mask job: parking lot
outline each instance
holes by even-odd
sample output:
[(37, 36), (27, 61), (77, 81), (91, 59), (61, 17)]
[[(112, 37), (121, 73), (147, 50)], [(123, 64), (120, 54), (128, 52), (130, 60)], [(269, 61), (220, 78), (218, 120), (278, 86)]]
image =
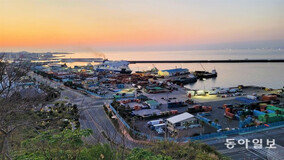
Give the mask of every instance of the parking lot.
[(223, 104), (239, 104), (240, 102), (236, 100), (219, 100), (221, 101), (216, 101), (201, 103), (200, 104), (207, 106), (212, 106), (212, 109), (211, 114), (212, 115), (205, 117), (211, 120), (212, 122), (216, 119), (218, 119), (218, 123), (222, 126), (223, 130), (225, 128), (230, 128), (230, 129), (239, 127), (239, 121), (234, 119), (235, 120), (227, 118), (224, 116), (225, 110), (222, 108)]

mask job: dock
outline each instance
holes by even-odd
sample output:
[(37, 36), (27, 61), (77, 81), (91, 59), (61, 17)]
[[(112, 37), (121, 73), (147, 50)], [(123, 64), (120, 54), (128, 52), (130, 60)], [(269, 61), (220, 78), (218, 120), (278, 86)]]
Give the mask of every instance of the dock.
[(283, 63), (284, 61), (284, 59), (230, 59), (226, 60), (142, 60), (128, 61), (132, 64), (141, 63)]

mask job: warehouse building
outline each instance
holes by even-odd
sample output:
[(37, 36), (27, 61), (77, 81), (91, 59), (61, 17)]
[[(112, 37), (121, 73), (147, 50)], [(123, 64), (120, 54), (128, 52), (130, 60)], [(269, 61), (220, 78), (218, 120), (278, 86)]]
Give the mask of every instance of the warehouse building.
[(159, 107), (161, 104), (154, 100), (148, 100), (144, 102), (146, 103), (145, 104), (151, 108), (151, 109), (155, 109)]
[(195, 115), (190, 114), (187, 112), (168, 118), (167, 120), (166, 118), (167, 129), (171, 132), (177, 132), (178, 130), (185, 129), (189, 127), (191, 126), (189, 125), (196, 125), (197, 123), (197, 119), (193, 116)]

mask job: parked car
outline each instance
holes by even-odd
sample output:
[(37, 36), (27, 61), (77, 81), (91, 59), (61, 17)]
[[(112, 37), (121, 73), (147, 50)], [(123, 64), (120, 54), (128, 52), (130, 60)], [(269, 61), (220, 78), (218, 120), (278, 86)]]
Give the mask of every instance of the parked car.
[(208, 94), (211, 95), (217, 95), (218, 93), (219, 92), (215, 90), (213, 91), (209, 91)]
[(224, 94), (228, 93), (228, 90), (222, 89), (220, 90), (218, 90), (219, 95), (220, 94)]
[(233, 88), (229, 90), (229, 93), (236, 93), (238, 90), (239, 89)]

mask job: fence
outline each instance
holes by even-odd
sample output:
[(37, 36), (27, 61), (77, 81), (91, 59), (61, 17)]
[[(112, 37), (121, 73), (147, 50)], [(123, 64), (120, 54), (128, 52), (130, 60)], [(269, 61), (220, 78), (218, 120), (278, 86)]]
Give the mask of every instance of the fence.
[(246, 104), (249, 104), (259, 102), (257, 100), (249, 99), (245, 97), (238, 97), (234, 99), (236, 100)]
[(226, 136), (236, 134), (250, 132), (257, 131), (261, 131), (267, 129), (269, 129), (269, 127), (273, 127), (280, 126), (284, 125), (284, 121), (279, 121), (281, 122), (276, 122), (268, 124), (270, 126), (268, 127), (264, 125), (242, 128), (234, 130), (226, 131), (215, 133), (207, 134), (194, 137), (188, 137), (188, 141), (189, 139), (192, 140), (201, 140), (213, 138), (218, 137)]
[(205, 114), (200, 113), (202, 114), (197, 114), (196, 117), (197, 118), (202, 121), (211, 126), (217, 129), (221, 129), (223, 127), (221, 125), (211, 121), (211, 120), (202, 116)]
[(117, 112), (113, 107), (112, 105), (109, 105), (111, 109), (119, 119), (125, 126), (126, 127), (129, 129), (132, 129), (124, 120)]
[[(256, 131), (260, 131), (264, 130), (269, 129), (269, 127), (283, 126), (284, 126), (284, 121), (279, 121), (281, 122), (276, 122), (268, 124), (266, 124), (270, 126), (268, 127), (266, 126), (265, 125), (255, 126), (243, 128), (235, 129), (236, 130), (225, 131), (214, 133), (206, 134), (193, 137), (185, 137), (177, 139), (173, 138), (167, 138), (167, 140), (176, 141), (187, 141), (192, 140), (190, 141), (199, 140), (203, 140), (212, 138), (221, 137), (242, 133), (244, 133)], [(143, 136), (149, 140), (153, 139), (156, 140), (164, 140), (164, 137), (152, 136), (151, 136), (147, 134), (136, 131), (129, 126), (125, 121), (117, 112), (111, 104), (109, 105), (111, 109), (115, 114), (118, 118), (124, 125), (126, 127), (134, 133), (134, 134)]]
[[(148, 139), (150, 139), (151, 136), (147, 134), (136, 131), (129, 126), (127, 122), (125, 122), (125, 121), (118, 113), (111, 104), (109, 106), (113, 112), (114, 112), (117, 117), (123, 124), (127, 129), (131, 130), (134, 134), (143, 136), (147, 138)], [(157, 137), (158, 139), (163, 137)]]

